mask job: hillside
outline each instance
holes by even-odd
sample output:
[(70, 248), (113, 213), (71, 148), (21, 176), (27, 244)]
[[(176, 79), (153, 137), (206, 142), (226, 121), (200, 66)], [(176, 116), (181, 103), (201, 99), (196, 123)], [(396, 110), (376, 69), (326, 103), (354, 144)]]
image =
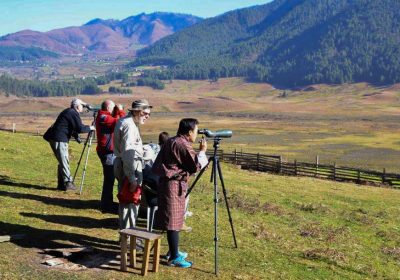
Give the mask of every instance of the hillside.
[[(222, 164), (238, 246), (234, 248), (226, 209), (221, 199), (219, 210), (218, 230), (219, 242), (219, 279), (398, 279), (400, 272), (399, 232), (400, 214), (399, 208), (400, 198), (398, 190), (369, 187), (325, 181), (309, 178), (288, 177), (244, 171), (230, 165)], [(132, 279), (139, 271), (131, 269), (126, 274), (119, 271), (119, 249), (116, 215), (102, 214), (98, 209), (102, 182), (101, 165), (95, 153), (90, 156), (82, 195), (56, 191), (56, 161), (48, 144), (41, 137), (0, 132), (0, 194), (2, 209), (0, 213), (0, 235), (26, 234), (24, 238), (0, 243), (0, 279)], [(214, 224), (212, 188), (208, 171), (191, 193), (190, 210), (195, 214), (186, 221), (193, 229), (193, 233), (181, 233), (181, 250), (189, 252), (190, 260), (194, 261), (193, 269), (178, 269), (165, 266), (163, 260), (158, 274), (149, 273), (148, 279), (176, 279), (177, 275), (182, 279), (211, 279), (214, 267), (213, 232)], [(93, 248), (82, 255), (72, 254), (62, 265), (51, 267), (43, 264), (44, 260), (57, 256), (62, 259), (61, 250), (78, 246)], [(83, 145), (71, 142), (71, 170), (75, 169)], [(165, 236), (161, 243), (161, 251), (164, 255), (168, 248)], [(145, 220), (139, 219), (139, 226), (145, 226)]]
[(187, 79), (201, 79), (231, 76), (242, 76), (254, 81), (262, 81), (280, 85), (298, 85), (318, 83), (339, 83), (364, 81), (374, 83), (392, 83), (400, 81), (400, 63), (397, 59), (400, 55), (400, 22), (399, 18), (400, 2), (396, 0), (276, 0), (268, 4), (237, 10), (209, 19), (168, 37), (139, 52), (139, 59), (133, 62), (132, 65), (150, 64), (163, 64), (169, 66), (171, 75), (176, 78)]
[[(15, 47), (15, 52), (22, 47), (33, 47), (65, 55), (108, 55), (132, 54), (138, 49), (149, 45), (164, 37), (198, 22), (202, 19), (201, 18), (189, 15), (172, 13), (160, 13), (145, 14), (144, 13), (121, 20), (109, 20), (95, 19), (90, 21), (86, 24), (78, 27), (69, 27), (53, 30), (46, 32), (41, 32), (26, 30), (4, 36), (0, 38), (0, 46)], [(9, 57), (0, 56), (1, 60)]]

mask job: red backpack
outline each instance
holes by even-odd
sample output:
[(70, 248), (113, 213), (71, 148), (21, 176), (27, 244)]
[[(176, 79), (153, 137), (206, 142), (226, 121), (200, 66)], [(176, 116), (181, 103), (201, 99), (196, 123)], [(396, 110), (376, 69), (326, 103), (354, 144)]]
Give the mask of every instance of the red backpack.
[(141, 200), (142, 187), (141, 185), (137, 186), (137, 187), (134, 192), (129, 192), (129, 187), (130, 183), (127, 177), (125, 177), (123, 181), (121, 190), (117, 195), (117, 197), (119, 201), (119, 203), (124, 204), (132, 203), (136, 205), (139, 205)]

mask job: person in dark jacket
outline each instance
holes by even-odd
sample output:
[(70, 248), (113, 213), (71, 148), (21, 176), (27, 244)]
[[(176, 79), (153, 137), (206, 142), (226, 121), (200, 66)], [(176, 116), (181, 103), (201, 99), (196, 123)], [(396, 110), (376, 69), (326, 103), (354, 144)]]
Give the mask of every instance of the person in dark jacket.
[(65, 191), (68, 190), (76, 190), (76, 188), (72, 181), (73, 181), (70, 172), (69, 162), (68, 145), (71, 136), (78, 137), (78, 133), (87, 133), (91, 130), (95, 130), (94, 126), (83, 125), (79, 114), (83, 111), (83, 106), (86, 105), (82, 100), (75, 98), (71, 101), (71, 106), (60, 113), (55, 122), (46, 132), (43, 137), (47, 141), (48, 141), (58, 161), (58, 185), (57, 189)]
[(101, 199), (101, 211), (104, 213), (118, 213), (118, 204), (113, 204), (113, 190), (115, 178), (114, 174), (113, 165), (115, 157), (114, 152), (114, 145), (113, 141), (114, 135), (114, 129), (118, 119), (126, 115), (121, 104), (117, 105), (111, 100), (107, 99), (101, 105), (101, 111), (99, 109), (96, 121), (97, 146), (96, 150), (102, 164), (103, 170), (103, 183)]
[(188, 187), (188, 177), (198, 171), (208, 163), (205, 153), (207, 149), (207, 144), (204, 138), (200, 141), (198, 156), (192, 146), (196, 140), (198, 129), (198, 119), (187, 118), (180, 121), (178, 131), (176, 136), (168, 139), (161, 149), (152, 167), (152, 171), (159, 176), (158, 195), (158, 207), (156, 223), (159, 229), (167, 231), (167, 238), (170, 254), (168, 264), (172, 266), (187, 268), (192, 266), (192, 262), (186, 260), (188, 253), (178, 251), (179, 241), (179, 232), (182, 228), (184, 220), (185, 202), (185, 197)]

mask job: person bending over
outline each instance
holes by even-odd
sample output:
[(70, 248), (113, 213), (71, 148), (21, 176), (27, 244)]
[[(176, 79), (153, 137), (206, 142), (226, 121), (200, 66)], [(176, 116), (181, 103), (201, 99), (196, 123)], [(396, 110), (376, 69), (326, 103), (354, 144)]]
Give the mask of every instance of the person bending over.
[(103, 170), (103, 182), (101, 200), (101, 211), (104, 213), (117, 213), (118, 206), (113, 203), (113, 190), (115, 178), (114, 174), (113, 165), (115, 157), (114, 152), (114, 144), (113, 140), (114, 136), (114, 130), (118, 119), (126, 115), (121, 104), (117, 105), (111, 100), (108, 99), (103, 101), (97, 115), (96, 120), (97, 148), (96, 148), (98, 156), (102, 164)]
[(46, 132), (43, 137), (50, 145), (58, 162), (58, 184), (57, 189), (63, 191), (72, 190), (76, 190), (76, 186), (72, 182), (73, 180), (71, 176), (69, 162), (69, 154), (68, 149), (71, 136), (77, 138), (79, 133), (86, 133), (96, 128), (93, 126), (83, 125), (79, 114), (83, 112), (83, 108), (86, 104), (81, 99), (74, 98), (71, 103), (70, 107), (62, 111), (57, 118), (55, 122)]
[(207, 144), (204, 138), (200, 141), (200, 152), (197, 156), (191, 144), (196, 141), (199, 123), (197, 119), (189, 118), (185, 118), (180, 121), (176, 137), (169, 138), (163, 146), (152, 168), (154, 173), (160, 176), (160, 180), (158, 190), (158, 207), (156, 223), (159, 229), (167, 231), (167, 238), (170, 254), (168, 265), (187, 268), (192, 266), (192, 262), (186, 260), (187, 253), (179, 251), (179, 232), (181, 229), (184, 221), (185, 201), (185, 197), (188, 187), (188, 177), (198, 171), (207, 164), (207, 159), (205, 153), (207, 149)]

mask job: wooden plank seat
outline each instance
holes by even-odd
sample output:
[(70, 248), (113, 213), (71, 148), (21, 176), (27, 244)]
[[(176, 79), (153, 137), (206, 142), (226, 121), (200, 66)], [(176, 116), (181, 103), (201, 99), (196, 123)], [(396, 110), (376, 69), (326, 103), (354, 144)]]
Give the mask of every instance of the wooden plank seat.
[(136, 268), (136, 238), (143, 239), (145, 243), (143, 254), (143, 258), (141, 271), (141, 275), (146, 276), (148, 271), (151, 246), (151, 241), (154, 241), (153, 260), (152, 272), (158, 272), (160, 257), (161, 235), (140, 229), (132, 228), (126, 229), (120, 230), (121, 244), (121, 265), (120, 267), (121, 271), (127, 271), (127, 247), (128, 236), (130, 239), (129, 253), (130, 257), (130, 265), (132, 268)]

